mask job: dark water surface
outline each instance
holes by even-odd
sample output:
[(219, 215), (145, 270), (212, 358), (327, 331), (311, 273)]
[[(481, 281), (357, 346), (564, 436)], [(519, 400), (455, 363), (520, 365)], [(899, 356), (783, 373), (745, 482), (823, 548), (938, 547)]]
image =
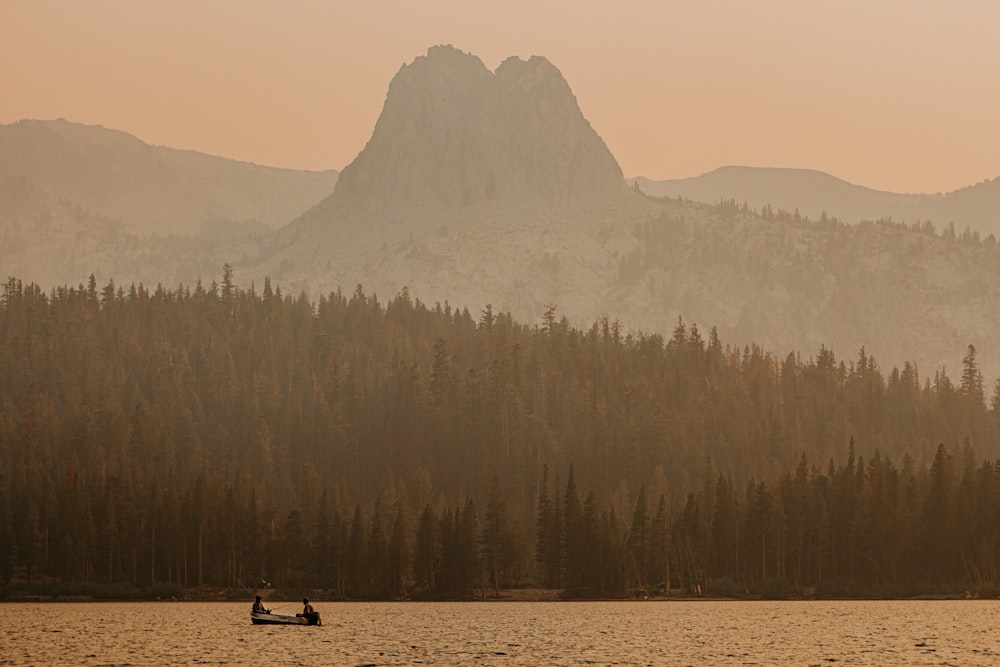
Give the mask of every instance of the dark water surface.
[[(0, 665), (428, 665), (904, 665), (1000, 665), (1000, 601), (694, 602), (686, 601), (535, 603), (314, 603), (323, 618), (323, 627), (250, 625), (250, 603), (73, 603), (0, 605)], [(273, 610), (293, 614), (294, 606)]]

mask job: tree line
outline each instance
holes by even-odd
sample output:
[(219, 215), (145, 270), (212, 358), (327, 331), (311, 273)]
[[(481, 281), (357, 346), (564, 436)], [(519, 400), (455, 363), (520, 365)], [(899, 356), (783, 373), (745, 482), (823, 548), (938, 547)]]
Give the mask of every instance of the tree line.
[(142, 589), (276, 585), (325, 589), (345, 598), (461, 597), (477, 591), (534, 583), (589, 597), (678, 592), (733, 594), (956, 586), (983, 588), (995, 584), (997, 479), (1000, 444), (1000, 383), (987, 389), (970, 346), (957, 383), (941, 371), (922, 379), (911, 363), (885, 374), (863, 349), (848, 363), (824, 347), (811, 357), (724, 345), (716, 333), (679, 321), (670, 337), (627, 332), (608, 318), (577, 330), (550, 306), (534, 326), (487, 307), (474, 318), (467, 310), (421, 303), (404, 291), (384, 304), (361, 288), (310, 300), (285, 294), (266, 281), (261, 290), (237, 288), (227, 265), (219, 282), (174, 288), (88, 284), (45, 291), (10, 278), (0, 297), (0, 580), (9, 586), (33, 582), (127, 582)]

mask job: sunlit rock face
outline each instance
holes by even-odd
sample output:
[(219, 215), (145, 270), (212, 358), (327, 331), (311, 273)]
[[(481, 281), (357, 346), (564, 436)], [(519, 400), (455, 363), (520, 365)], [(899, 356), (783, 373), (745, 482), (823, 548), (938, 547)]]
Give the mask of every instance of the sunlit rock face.
[(626, 190), (622, 172), (613, 156), (582, 114), (566, 80), (550, 62), (538, 55), (526, 60), (510, 57), (492, 73), (477, 57), (448, 46), (437, 46), (400, 69), (390, 84), (385, 104), (370, 140), (354, 162), (343, 171), (331, 205), (335, 211), (356, 215), (389, 212), (418, 205), (460, 207), (493, 200), (520, 200), (526, 203), (560, 206), (584, 203)]

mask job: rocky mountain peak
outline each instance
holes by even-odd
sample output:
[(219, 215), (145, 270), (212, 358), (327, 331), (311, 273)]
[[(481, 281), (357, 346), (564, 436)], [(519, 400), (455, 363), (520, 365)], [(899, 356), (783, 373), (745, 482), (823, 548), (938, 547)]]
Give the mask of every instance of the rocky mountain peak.
[(570, 87), (557, 68), (543, 57), (508, 58), (492, 73), (478, 57), (448, 46), (436, 46), (400, 69), (389, 85), (387, 97), (371, 139), (353, 163), (343, 170), (331, 203), (335, 210), (360, 218), (416, 208), (461, 207), (496, 199), (537, 207), (558, 206), (563, 208), (626, 191), (623, 175), (614, 157), (581, 113)]

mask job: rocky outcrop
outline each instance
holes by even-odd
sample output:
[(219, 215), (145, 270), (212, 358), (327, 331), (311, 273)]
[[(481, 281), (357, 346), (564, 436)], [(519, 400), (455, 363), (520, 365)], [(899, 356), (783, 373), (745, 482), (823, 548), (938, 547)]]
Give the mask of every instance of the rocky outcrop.
[(322, 214), (333, 218), (392, 218), (427, 207), (446, 211), (490, 201), (520, 202), (535, 208), (575, 207), (613, 195), (620, 195), (626, 188), (620, 167), (580, 110), (567, 82), (551, 63), (538, 55), (529, 59), (509, 58), (492, 73), (477, 57), (448, 46), (437, 46), (400, 69), (389, 85), (386, 101), (372, 136), (360, 154), (341, 174), (336, 190)]
[(488, 303), (530, 321), (542, 313), (547, 303), (563, 304), (567, 311), (584, 318), (599, 317), (614, 305), (603, 301), (602, 291), (615, 264), (614, 239), (651, 213), (656, 204), (629, 189), (618, 163), (581, 112), (570, 87), (557, 68), (543, 57), (509, 58), (491, 72), (479, 58), (449, 46), (438, 46), (401, 68), (390, 83), (384, 107), (369, 141), (354, 161), (341, 172), (334, 194), (256, 249), (240, 249), (237, 254), (253, 255), (243, 264), (259, 282), (267, 275), (294, 291), (313, 295), (340, 288), (352, 291), (357, 284), (385, 296), (406, 288), (421, 299), (481, 307)]

